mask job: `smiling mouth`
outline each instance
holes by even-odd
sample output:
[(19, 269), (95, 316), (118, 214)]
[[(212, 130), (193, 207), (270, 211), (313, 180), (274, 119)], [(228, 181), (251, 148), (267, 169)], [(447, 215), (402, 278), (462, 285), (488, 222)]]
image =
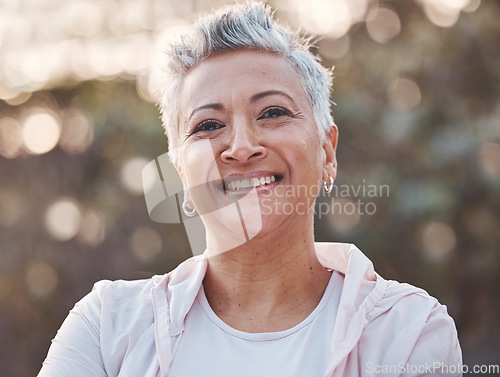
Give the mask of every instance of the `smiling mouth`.
[(280, 181), (283, 177), (279, 173), (274, 175), (270, 175), (258, 177), (243, 177), (240, 179), (233, 179), (230, 181), (223, 181), (223, 190), (227, 192), (233, 192), (250, 190), (261, 186), (267, 186)]

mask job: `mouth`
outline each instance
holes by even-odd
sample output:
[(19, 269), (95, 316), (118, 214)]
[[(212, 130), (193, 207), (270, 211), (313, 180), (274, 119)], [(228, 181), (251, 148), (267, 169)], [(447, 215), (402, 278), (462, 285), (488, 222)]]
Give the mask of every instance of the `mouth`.
[(279, 181), (284, 177), (280, 174), (271, 174), (269, 175), (264, 175), (253, 177), (249, 177), (231, 176), (226, 178), (222, 183), (222, 190), (228, 193), (233, 192), (237, 192), (248, 191), (254, 188), (269, 186)]

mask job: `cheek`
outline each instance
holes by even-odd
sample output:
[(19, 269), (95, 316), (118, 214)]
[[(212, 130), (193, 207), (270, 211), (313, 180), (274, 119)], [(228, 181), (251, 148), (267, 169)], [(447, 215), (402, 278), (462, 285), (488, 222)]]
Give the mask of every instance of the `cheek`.
[(210, 179), (217, 179), (220, 177), (210, 177), (210, 173), (215, 165), (215, 160), (211, 144), (209, 140), (201, 140), (194, 143), (181, 147), (182, 166), (187, 186), (192, 187), (204, 184)]
[[(313, 186), (317, 185), (321, 178), (322, 165), (321, 162), (321, 154), (317, 147), (313, 144), (305, 144), (301, 142), (293, 146), (294, 152), (289, 154), (290, 170), (292, 181), (300, 185)], [(292, 148), (288, 150), (291, 152)]]
[(300, 144), (296, 147), (299, 151), (300, 160), (302, 163), (302, 167), (305, 163), (309, 170), (310, 174), (314, 174), (316, 171), (321, 170), (322, 162), (322, 148), (319, 140), (319, 136), (315, 130), (312, 131), (308, 132), (304, 138), (304, 134), (300, 140)]

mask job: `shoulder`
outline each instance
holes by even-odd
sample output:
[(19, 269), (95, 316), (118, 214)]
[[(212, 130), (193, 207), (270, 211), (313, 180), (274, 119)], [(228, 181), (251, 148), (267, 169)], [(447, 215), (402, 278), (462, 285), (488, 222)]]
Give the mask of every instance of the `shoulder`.
[(155, 276), (149, 279), (133, 280), (129, 281), (125, 280), (115, 280), (117, 281), (103, 280), (99, 281), (94, 284), (92, 291), (76, 304), (79, 307), (88, 307), (89, 309), (94, 306), (103, 306), (103, 304), (114, 307), (119, 306), (141, 305), (150, 300), (150, 291), (157, 283), (159, 277)]
[(395, 324), (399, 324), (406, 327), (410, 322), (415, 326), (418, 322), (421, 326), (425, 326), (429, 321), (437, 318), (441, 318), (454, 326), (453, 319), (449, 316), (446, 306), (439, 303), (437, 299), (431, 296), (424, 290), (405, 283), (400, 283), (395, 281), (389, 280), (386, 284), (385, 292), (379, 301), (372, 309), (368, 315), (370, 322), (384, 321), (390, 319)]
[[(455, 323), (448, 313), (446, 306), (439, 303), (437, 299), (431, 296), (423, 290), (408, 284), (391, 281), (387, 281), (385, 294), (367, 315), (368, 322), (360, 342), (363, 348), (363, 353), (368, 361), (382, 360), (389, 365), (397, 365), (404, 361), (407, 368), (411, 367), (423, 369), (430, 365), (438, 366), (449, 365), (457, 366), (461, 364), (462, 360)], [(434, 370), (431, 374), (448, 375), (442, 371)]]
[(141, 322), (145, 324), (144, 318), (153, 323), (155, 308), (164, 314), (174, 305), (176, 309), (182, 309), (185, 302), (195, 297), (203, 279), (207, 262), (202, 258), (193, 257), (183, 262), (169, 273), (162, 275), (156, 275), (148, 279), (136, 280), (118, 280), (114, 281), (104, 280), (95, 283), (91, 292), (75, 305), (75, 310), (83, 314), (93, 320), (108, 323), (121, 321), (130, 324), (130, 320), (141, 318)]
[[(41, 372), (39, 376), (95, 376), (118, 375), (123, 363), (145, 359), (145, 355), (154, 355), (154, 313), (151, 301), (151, 290), (158, 278), (154, 277), (150, 279), (131, 281), (100, 281), (95, 284), (93, 290), (77, 303), (66, 318), (53, 341)], [(123, 355), (133, 355), (129, 361)]]
[(144, 350), (154, 348), (155, 312), (151, 295), (151, 291), (162, 278), (156, 276), (149, 279), (128, 281), (122, 280), (113, 281), (105, 280), (95, 283), (92, 291), (76, 304), (71, 314), (78, 316), (96, 336), (104, 362), (109, 364), (109, 368), (114, 369), (119, 368), (116, 360), (122, 360), (124, 355), (139, 349), (135, 346), (141, 344), (140, 348)]
[(154, 318), (154, 312), (151, 297), (151, 289), (156, 286), (161, 277), (154, 276), (148, 279), (128, 281), (122, 280), (111, 281), (107, 280), (103, 280), (94, 284), (92, 291), (79, 301), (76, 304), (72, 312), (77, 314), (98, 331), (101, 335), (112, 330), (119, 331), (136, 326), (142, 327), (153, 324)]
[(154, 276), (148, 279), (132, 280), (117, 280), (113, 281), (107, 280), (102, 280), (95, 283), (91, 292), (90, 295), (94, 295), (97, 300), (111, 300), (118, 303), (123, 302), (129, 302), (132, 300), (138, 300), (145, 299), (150, 296), (151, 289), (157, 285), (159, 280), (163, 277), (160, 276)]
[[(384, 283), (384, 291), (376, 305), (370, 310), (369, 317), (372, 320), (399, 312), (407, 312), (409, 317), (422, 318), (433, 308), (441, 306), (437, 300), (425, 291), (412, 285), (391, 280), (385, 280), (377, 275), (377, 284), (381, 279)], [(414, 310), (416, 305), (420, 310)]]

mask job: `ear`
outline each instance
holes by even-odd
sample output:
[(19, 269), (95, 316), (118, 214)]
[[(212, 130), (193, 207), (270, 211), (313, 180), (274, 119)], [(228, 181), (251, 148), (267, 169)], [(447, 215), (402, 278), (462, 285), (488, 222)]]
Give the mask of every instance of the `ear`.
[(324, 159), (322, 177), (323, 181), (329, 181), (329, 177), (332, 177), (335, 181), (337, 173), (337, 165), (336, 152), (338, 141), (338, 130), (337, 125), (333, 124), (330, 130), (326, 135), (323, 146), (324, 154)]

